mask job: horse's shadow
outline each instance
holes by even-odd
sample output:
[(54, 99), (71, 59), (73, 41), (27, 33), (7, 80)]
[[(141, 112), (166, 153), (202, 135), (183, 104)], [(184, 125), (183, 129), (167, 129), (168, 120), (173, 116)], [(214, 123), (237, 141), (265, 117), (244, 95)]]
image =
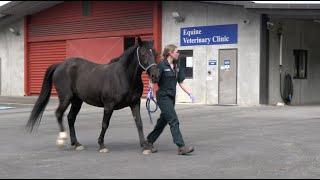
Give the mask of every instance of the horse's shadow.
[[(140, 147), (139, 143), (135, 142), (108, 142), (110, 143), (106, 143), (106, 148), (109, 149), (110, 152), (124, 152), (133, 151), (142, 150), (142, 147)], [(84, 148), (85, 149), (80, 151), (99, 151), (99, 145), (92, 143), (88, 142), (83, 144)], [(76, 151), (74, 147), (70, 143), (64, 147), (64, 150), (67, 151)]]

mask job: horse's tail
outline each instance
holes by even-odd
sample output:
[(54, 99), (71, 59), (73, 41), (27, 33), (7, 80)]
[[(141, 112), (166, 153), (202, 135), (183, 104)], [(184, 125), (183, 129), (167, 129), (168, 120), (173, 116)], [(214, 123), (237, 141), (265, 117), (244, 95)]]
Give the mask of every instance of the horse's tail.
[(33, 108), (29, 119), (26, 125), (26, 129), (31, 133), (36, 125), (36, 127), (38, 127), (40, 123), (44, 110), (49, 100), (51, 94), (52, 84), (52, 77), (55, 70), (58, 66), (60, 64), (54, 64), (47, 68), (43, 81), (42, 86), (42, 88), (40, 94)]

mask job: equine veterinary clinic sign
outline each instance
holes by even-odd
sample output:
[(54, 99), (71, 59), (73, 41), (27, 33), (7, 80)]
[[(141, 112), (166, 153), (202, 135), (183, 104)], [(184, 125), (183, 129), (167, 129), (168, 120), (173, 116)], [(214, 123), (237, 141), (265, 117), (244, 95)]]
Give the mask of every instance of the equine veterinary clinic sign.
[(180, 35), (180, 45), (183, 46), (187, 46), (206, 45), (227, 44), (235, 44), (237, 43), (237, 39), (238, 25), (236, 24), (229, 24), (227, 25), (203, 26), (181, 28)]

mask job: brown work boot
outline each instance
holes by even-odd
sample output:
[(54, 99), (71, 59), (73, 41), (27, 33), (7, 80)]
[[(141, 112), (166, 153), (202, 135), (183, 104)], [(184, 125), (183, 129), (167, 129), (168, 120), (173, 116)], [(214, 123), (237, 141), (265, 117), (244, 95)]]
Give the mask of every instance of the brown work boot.
[(184, 147), (179, 147), (178, 150), (178, 155), (187, 155), (192, 152), (194, 151), (194, 147), (193, 146), (189, 147), (183, 146)]

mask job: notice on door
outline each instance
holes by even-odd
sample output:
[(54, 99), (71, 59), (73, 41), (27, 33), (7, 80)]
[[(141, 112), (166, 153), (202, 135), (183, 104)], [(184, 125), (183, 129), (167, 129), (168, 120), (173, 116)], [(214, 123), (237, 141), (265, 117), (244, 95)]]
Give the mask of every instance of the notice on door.
[(207, 80), (213, 80), (213, 79), (215, 76), (216, 70), (217, 60), (209, 60), (208, 63), (208, 69)]
[(224, 70), (229, 71), (230, 69), (230, 60), (224, 60)]

